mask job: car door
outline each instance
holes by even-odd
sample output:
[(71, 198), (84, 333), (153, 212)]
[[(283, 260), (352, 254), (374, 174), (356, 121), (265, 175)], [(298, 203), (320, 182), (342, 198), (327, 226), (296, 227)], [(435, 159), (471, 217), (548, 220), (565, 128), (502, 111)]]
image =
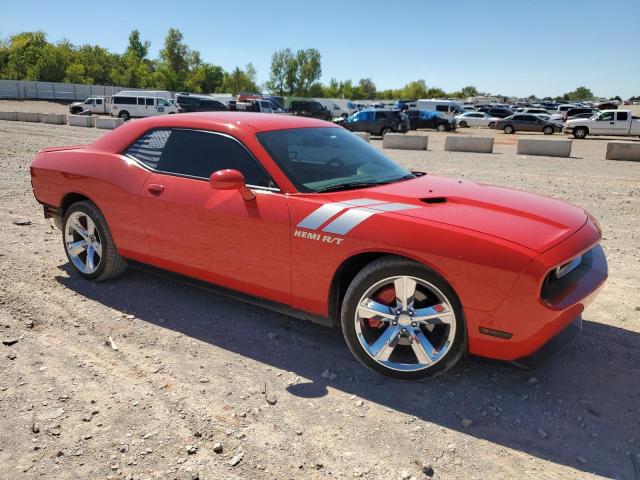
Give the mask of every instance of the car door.
[[(150, 250), (156, 266), (250, 294), (268, 298), (286, 304), (290, 303), (290, 248), (289, 215), (286, 197), (275, 186), (260, 164), (238, 140), (223, 133), (183, 129), (156, 129), (146, 134), (133, 144), (127, 153), (147, 165), (152, 171), (140, 193), (141, 211)], [(231, 167), (240, 171), (256, 195), (254, 200), (244, 200), (238, 190), (213, 190), (208, 181), (212, 172)]]
[(611, 135), (615, 130), (615, 112), (611, 111), (607, 111), (609, 112), (604, 112), (593, 122), (589, 126), (591, 133), (599, 135)]

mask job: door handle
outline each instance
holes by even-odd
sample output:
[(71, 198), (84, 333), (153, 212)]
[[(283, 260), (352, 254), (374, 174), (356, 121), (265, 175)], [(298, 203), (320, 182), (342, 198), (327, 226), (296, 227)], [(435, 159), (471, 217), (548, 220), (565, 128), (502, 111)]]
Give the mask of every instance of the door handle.
[(163, 192), (165, 187), (163, 185), (157, 184), (149, 184), (148, 187), (148, 191), (153, 194), (159, 194)]

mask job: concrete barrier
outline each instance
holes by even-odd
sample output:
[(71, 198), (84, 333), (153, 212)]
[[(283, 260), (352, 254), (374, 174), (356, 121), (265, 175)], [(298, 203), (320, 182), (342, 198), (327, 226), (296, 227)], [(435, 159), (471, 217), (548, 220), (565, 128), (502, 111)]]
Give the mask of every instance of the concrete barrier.
[(12, 121), (16, 121), (17, 119), (17, 112), (0, 112), (0, 120)]
[(370, 134), (367, 132), (353, 132), (354, 134), (355, 135), (369, 143), (370, 141)]
[(492, 153), (494, 140), (493, 138), (468, 136), (467, 136), (447, 136), (445, 140), (445, 151), (471, 152), (484, 153)]
[(88, 127), (93, 127), (95, 124), (95, 118), (90, 116), (80, 115), (68, 115), (67, 117), (69, 126)]
[(617, 160), (636, 161), (640, 162), (640, 143), (609, 142), (607, 144), (606, 160)]
[(569, 157), (571, 153), (572, 140), (557, 140), (535, 139), (524, 139), (522, 138), (518, 140), (517, 149), (517, 154), (528, 155), (553, 156), (558, 157)]
[(67, 125), (67, 116), (64, 114), (42, 113), (40, 115), (40, 122), (46, 124)]
[(396, 133), (389, 133), (383, 136), (383, 148), (394, 149), (421, 150), (427, 150), (428, 142), (428, 136), (424, 135), (408, 135)]
[(35, 112), (17, 112), (16, 115), (16, 121), (31, 122), (40, 122), (40, 114)]
[(95, 123), (95, 127), (101, 129), (114, 129), (123, 124), (124, 120), (120, 118), (96, 118)]

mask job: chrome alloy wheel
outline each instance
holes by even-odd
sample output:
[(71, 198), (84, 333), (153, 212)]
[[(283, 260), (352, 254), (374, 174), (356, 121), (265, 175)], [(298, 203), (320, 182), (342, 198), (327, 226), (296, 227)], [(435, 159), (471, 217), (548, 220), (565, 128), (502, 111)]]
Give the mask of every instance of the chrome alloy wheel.
[(89, 216), (81, 211), (76, 211), (69, 216), (65, 225), (64, 236), (65, 247), (70, 258), (75, 267), (84, 274), (93, 274), (98, 268), (102, 259), (102, 243), (94, 222)]
[(361, 345), (370, 357), (385, 368), (401, 371), (416, 371), (429, 368), (444, 358), (455, 339), (456, 329), (456, 316), (451, 303), (443, 293), (433, 285), (421, 279), (409, 276), (395, 276), (379, 281), (367, 290), (360, 300), (355, 315), (355, 330)]

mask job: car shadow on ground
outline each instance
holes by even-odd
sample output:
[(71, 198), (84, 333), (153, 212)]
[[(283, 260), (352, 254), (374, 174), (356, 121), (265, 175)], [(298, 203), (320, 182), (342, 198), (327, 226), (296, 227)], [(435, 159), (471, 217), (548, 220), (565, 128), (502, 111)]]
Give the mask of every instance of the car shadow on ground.
[[(402, 413), (558, 464), (609, 477), (636, 478), (640, 465), (635, 456), (640, 450), (640, 335), (631, 331), (590, 321), (586, 320), (583, 333), (576, 342), (545, 366), (533, 372), (526, 372), (491, 362), (470, 358), (439, 378), (423, 382), (397, 382), (370, 372), (353, 359), (338, 329), (331, 329), (298, 320), (169, 279), (131, 268), (121, 277), (113, 281), (95, 284), (81, 278), (66, 264), (57, 279), (62, 285), (85, 297), (165, 329), (169, 329), (270, 366), (295, 373), (303, 380), (287, 389), (297, 397), (316, 398), (326, 395), (328, 386)], [(465, 429), (460, 423), (463, 418), (473, 419), (473, 424)], [(326, 377), (325, 369), (337, 375), (332, 381)]]

